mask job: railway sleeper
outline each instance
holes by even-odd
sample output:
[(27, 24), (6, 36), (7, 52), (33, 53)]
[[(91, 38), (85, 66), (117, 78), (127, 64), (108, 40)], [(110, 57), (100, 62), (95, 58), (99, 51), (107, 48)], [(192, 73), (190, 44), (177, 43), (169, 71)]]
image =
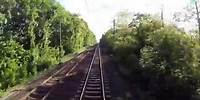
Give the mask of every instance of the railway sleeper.
[[(92, 74), (91, 76), (91, 73), (89, 77), (92, 78), (99, 78), (100, 76), (101, 75)], [(97, 71), (96, 73), (98, 73)]]
[(88, 80), (89, 85), (90, 83), (93, 84), (100, 84), (102, 82), (98, 81), (94, 81)]
[(60, 81), (58, 80), (62, 79), (65, 74), (60, 74), (53, 76), (52, 79), (49, 80), (56, 81)]
[(34, 92), (30, 94), (30, 97), (36, 98), (40, 98), (44, 97), (46, 93), (38, 93)]
[(85, 93), (87, 95), (97, 96), (102, 94), (102, 92), (100, 91), (95, 91), (97, 90), (91, 91), (86, 90)]
[(78, 100), (79, 97), (80, 99), (80, 94), (77, 94), (73, 97), (78, 98), (74, 100)]
[(91, 77), (99, 77), (101, 75), (99, 73), (101, 72), (96, 72), (92, 73), (93, 72), (90, 73)]
[(58, 82), (48, 82), (43, 85), (50, 87), (56, 84)]
[(82, 87), (84, 84), (85, 83), (81, 83), (80, 86)]
[(96, 77), (100, 75), (100, 74), (95, 73), (91, 73), (89, 74), (93, 77)]
[(81, 84), (84, 84), (85, 82), (85, 80), (81, 80)]
[(90, 78), (87, 80), (92, 81), (100, 81), (101, 80), (100, 76), (99, 78)]
[(100, 81), (100, 78), (90, 78), (87, 80), (92, 81)]
[(110, 87), (110, 84), (104, 84), (104, 87)]
[(104, 83), (106, 84), (107, 83), (111, 83), (109, 81), (104, 79)]
[(36, 98), (29, 96), (24, 100), (41, 100), (41, 98)]
[(93, 78), (95, 77), (89, 77), (88, 81), (89, 80), (91, 79), (92, 80), (98, 79), (96, 80), (101, 79), (100, 76), (98, 77)]
[(103, 92), (105, 92), (105, 94), (111, 94), (111, 91), (107, 90)]
[(87, 86), (94, 87), (100, 87), (102, 85), (100, 84), (87, 84)]
[(82, 91), (81, 90), (77, 90), (77, 92), (79, 95)]
[(104, 89), (106, 90), (110, 90), (110, 87), (109, 86), (105, 86)]
[(105, 97), (108, 98), (112, 98), (111, 94), (106, 94)]
[(88, 95), (84, 95), (84, 99), (87, 100), (102, 100), (102, 96), (94, 96)]
[(98, 83), (98, 84), (102, 82), (99, 80), (88, 80), (88, 83), (95, 83), (93, 84)]
[(95, 91), (93, 90), (100, 91), (101, 89), (101, 87), (86, 87), (86, 90), (92, 91), (90, 90)]

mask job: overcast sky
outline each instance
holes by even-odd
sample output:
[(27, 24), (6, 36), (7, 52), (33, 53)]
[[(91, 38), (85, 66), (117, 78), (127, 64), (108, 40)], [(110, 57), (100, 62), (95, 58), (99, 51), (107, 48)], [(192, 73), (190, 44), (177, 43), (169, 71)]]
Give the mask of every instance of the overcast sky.
[(112, 21), (118, 12), (125, 10), (131, 12), (137, 12), (154, 14), (158, 14), (160, 13), (161, 5), (164, 4), (164, 16), (165, 20), (171, 20), (175, 11), (181, 11), (181, 10), (186, 4), (190, 3), (190, 0), (58, 0), (66, 9), (72, 13), (76, 13), (80, 14), (83, 19), (87, 22), (90, 28), (95, 34), (98, 40), (99, 39), (100, 39), (102, 34), (104, 34), (112, 25)]

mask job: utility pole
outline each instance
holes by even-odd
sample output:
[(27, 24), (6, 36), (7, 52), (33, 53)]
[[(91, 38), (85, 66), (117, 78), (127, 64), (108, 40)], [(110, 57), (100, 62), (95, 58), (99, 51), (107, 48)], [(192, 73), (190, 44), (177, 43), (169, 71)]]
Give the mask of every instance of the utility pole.
[(199, 15), (199, 11), (197, 3), (197, 1), (195, 1), (196, 13), (197, 15), (198, 27), (199, 38), (200, 40), (200, 22)]
[(62, 36), (61, 37), (62, 33), (61, 35), (62, 28), (61, 30), (62, 25), (61, 27), (61, 21), (60, 24), (60, 35), (59, 35), (60, 37), (59, 41), (60, 39), (59, 43), (60, 41), (60, 48), (62, 45), (61, 41), (62, 42), (61, 38)]
[(62, 48), (63, 50), (62, 43), (62, 25), (60, 21), (60, 36), (59, 34), (60, 38), (59, 41), (60, 39), (59, 43), (60, 41), (60, 57), (62, 57)]
[(161, 22), (162, 26), (163, 28), (164, 26), (164, 18), (163, 14), (164, 10), (164, 5), (162, 3), (161, 10), (161, 18), (162, 24)]
[(113, 32), (115, 35), (116, 29), (116, 20), (114, 18), (113, 23)]

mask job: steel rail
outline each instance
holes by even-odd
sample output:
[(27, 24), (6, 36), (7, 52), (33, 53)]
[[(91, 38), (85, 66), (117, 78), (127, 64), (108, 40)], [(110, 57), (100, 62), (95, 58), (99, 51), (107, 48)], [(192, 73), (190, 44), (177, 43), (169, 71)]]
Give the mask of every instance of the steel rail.
[(89, 74), (90, 75), (93, 64), (94, 64), (95, 56), (97, 54), (99, 58), (99, 64), (100, 76), (101, 84), (100, 82), (102, 95), (102, 100), (106, 100), (105, 93), (104, 79), (103, 74), (102, 61), (101, 57), (101, 53), (99, 45), (98, 45), (95, 50), (95, 55), (94, 53), (93, 60), (92, 59), (91, 63), (89, 67), (89, 71), (88, 69), (87, 75), (85, 80), (84, 85), (82, 89), (81, 94), (79, 100), (83, 100), (83, 98), (86, 88), (89, 78)]
[(94, 61), (97, 49), (97, 48), (96, 46), (95, 50), (92, 60), (90, 64), (86, 78), (82, 91), (79, 99), (80, 100), (84, 99), (83, 98), (83, 97), (87, 83), (88, 79), (89, 79), (89, 75), (91, 71), (92, 66)]
[(105, 94), (105, 88), (104, 83), (103, 70), (102, 64), (101, 53), (99, 45), (98, 44), (99, 52), (99, 65), (100, 63), (99, 67), (100, 65), (101, 78), (102, 91), (103, 95), (103, 100), (106, 100), (105, 97), (106, 99)]

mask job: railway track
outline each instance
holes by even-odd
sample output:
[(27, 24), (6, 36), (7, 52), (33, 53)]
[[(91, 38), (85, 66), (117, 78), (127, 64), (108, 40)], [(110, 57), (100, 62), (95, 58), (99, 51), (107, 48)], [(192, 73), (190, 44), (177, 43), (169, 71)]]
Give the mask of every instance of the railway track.
[[(40, 85), (33, 89), (26, 95), (22, 98), (19, 100), (48, 100), (47, 98), (50, 94), (56, 87), (56, 85), (61, 83), (63, 79), (71, 75), (73, 75), (75, 70), (78, 70), (77, 66), (78, 66), (81, 61), (84, 60), (87, 55), (87, 53), (92, 53), (91, 52), (91, 51), (89, 52), (89, 50), (86, 54), (86, 55), (81, 56), (80, 54), (77, 58), (80, 58), (80, 60), (75, 63), (69, 68), (68, 67), (70, 66), (64, 66), (60, 69), (57, 71), (52, 75), (43, 81)], [(56, 100), (55, 98), (54, 100)]]
[(93, 49), (85, 55), (84, 55), (76, 62), (69, 68), (69, 66), (65, 66), (63, 67), (45, 80), (38, 86), (31, 91), (21, 99), (19, 100), (110, 100), (111, 98), (110, 86), (109, 81), (105, 75), (104, 77), (104, 73), (102, 65), (101, 52), (99, 46), (97, 46), (94, 51)]
[(100, 48), (98, 45), (97, 48), (96, 47), (95, 52), (93, 58), (91, 62), (86, 76), (85, 79), (83, 79), (81, 84), (78, 89), (74, 99), (72, 100), (110, 100), (111, 98), (110, 85), (108, 80), (106, 76), (104, 76), (102, 64), (101, 53)]

